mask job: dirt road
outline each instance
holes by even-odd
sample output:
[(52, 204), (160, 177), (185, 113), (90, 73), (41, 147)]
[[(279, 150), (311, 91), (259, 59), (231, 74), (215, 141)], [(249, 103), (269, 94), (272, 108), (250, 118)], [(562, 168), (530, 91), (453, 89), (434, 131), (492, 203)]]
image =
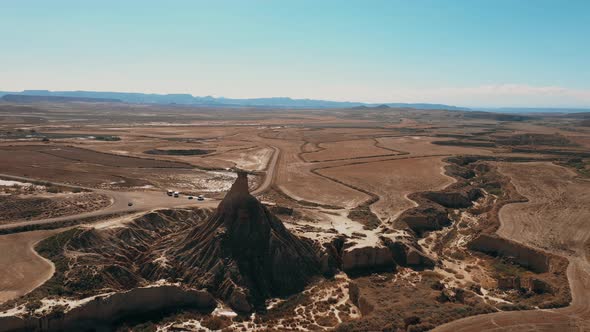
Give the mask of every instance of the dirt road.
[[(0, 229), (9, 229), (29, 225), (38, 225), (94, 217), (106, 216), (118, 213), (129, 213), (147, 211), (163, 208), (170, 208), (192, 206), (212, 207), (217, 205), (220, 201), (211, 199), (206, 201), (188, 200), (184, 197), (176, 198), (168, 196), (163, 192), (145, 191), (134, 191), (124, 192), (73, 186), (68, 184), (43, 181), (58, 186), (62, 186), (74, 189), (83, 189), (92, 191), (99, 194), (104, 194), (112, 199), (112, 204), (104, 209), (74, 215), (31, 221), (26, 221), (0, 225)], [(259, 194), (267, 190), (272, 185), (280, 153), (279, 148), (273, 147), (274, 151), (271, 161), (268, 164), (264, 180), (258, 188), (252, 191), (253, 196)], [(42, 181), (43, 180), (0, 174), (1, 177), (26, 182)], [(128, 206), (129, 201), (134, 205)]]
[[(153, 210), (154, 209), (204, 205), (204, 202), (193, 200), (189, 200), (185, 197), (176, 198), (167, 196), (164, 192), (143, 191), (131, 192), (121, 192), (105, 190), (101, 190), (95, 189), (94, 192), (108, 196), (112, 199), (112, 204), (106, 208), (94, 211), (74, 215), (31, 221), (26, 221), (0, 225), (0, 229), (9, 229), (27, 225), (38, 225), (94, 217), (106, 216), (117, 213), (129, 213)], [(133, 203), (133, 206), (128, 206), (129, 201)]]
[[(120, 213), (129, 213), (154, 210), (155, 209), (171, 208), (189, 206), (199, 206), (210, 207), (219, 203), (218, 200), (209, 199), (205, 201), (189, 200), (185, 197), (176, 198), (168, 196), (165, 192), (149, 191), (118, 191), (87, 188), (82, 188), (92, 191), (96, 193), (106, 195), (112, 199), (112, 204), (103, 209), (67, 216), (38, 220), (17, 222), (8, 224), (0, 225), (0, 229), (9, 229), (29, 225), (39, 225), (93, 217), (105, 216)], [(40, 180), (0, 174), (3, 177), (10, 178), (15, 180), (27, 182)], [(72, 188), (81, 188), (73, 186), (59, 183), (51, 183), (54, 185), (64, 186)], [(127, 205), (131, 202), (132, 206)]]
[(274, 181), (277, 165), (279, 158), (281, 152), (279, 148), (272, 146), (274, 152), (272, 157), (266, 169), (266, 172), (264, 180), (260, 186), (251, 192), (252, 195), (257, 195), (264, 192), (270, 188)]
[(507, 205), (500, 212), (501, 226), (497, 233), (504, 237), (566, 256), (570, 262), (567, 272), (573, 299), (569, 307), (560, 309), (508, 312), (502, 312), (465, 318), (437, 327), (435, 331), (590, 331), (590, 261), (588, 255), (588, 246), (590, 239), (590, 182), (576, 177), (570, 170), (548, 163), (524, 163), (520, 164), (502, 164), (500, 170), (510, 177), (519, 192), (528, 198), (530, 202)]

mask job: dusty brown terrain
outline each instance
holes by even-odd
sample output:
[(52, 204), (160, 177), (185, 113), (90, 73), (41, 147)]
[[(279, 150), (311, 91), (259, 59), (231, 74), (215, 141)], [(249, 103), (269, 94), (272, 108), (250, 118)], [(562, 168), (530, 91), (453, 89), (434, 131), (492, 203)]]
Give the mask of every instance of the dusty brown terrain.
[(580, 179), (570, 170), (547, 163), (528, 163), (524, 164), (502, 164), (500, 169), (509, 176), (521, 194), (528, 198), (528, 202), (508, 205), (503, 208), (500, 215), (502, 223), (498, 235), (536, 247), (561, 254), (568, 258), (570, 262), (567, 273), (573, 298), (572, 305), (563, 309), (540, 312), (526, 312), (517, 314), (503, 313), (470, 318), (445, 325), (437, 330), (450, 331), (496, 330), (500, 328), (511, 330), (530, 328), (543, 331), (583, 331), (590, 328), (588, 296), (590, 273), (590, 266), (588, 260), (588, 244), (590, 237), (590, 229), (587, 221), (590, 213), (588, 202), (589, 184), (588, 179)]
[[(362, 158), (366, 157), (392, 155), (399, 154), (399, 152), (379, 147), (377, 141), (372, 139), (361, 139), (357, 140), (346, 140), (334, 142), (324, 143), (315, 146), (315, 150), (312, 152), (306, 152), (302, 154), (304, 159), (311, 162), (336, 160)], [(341, 146), (346, 146), (346, 149), (342, 149)], [(306, 149), (310, 149), (309, 145)]]
[(56, 233), (56, 231), (35, 231), (33, 232), (20, 233), (2, 236), (0, 243), (1, 252), (0, 261), (3, 267), (3, 271), (0, 275), (0, 301), (3, 302), (23, 295), (41, 285), (53, 275), (54, 269), (54, 265), (49, 261), (40, 256), (33, 250), (33, 246), (40, 241)]
[[(0, 160), (0, 172), (8, 182), (0, 182), (2, 218), (0, 242), (7, 254), (0, 264), (15, 273), (3, 273), (0, 283), (1, 318), (18, 325), (56, 319), (48, 313), (64, 312), (59, 324), (65, 324), (82, 312), (95, 317), (103, 307), (89, 314), (85, 300), (111, 292), (122, 295), (152, 287), (173, 287), (187, 303), (219, 302), (213, 312), (174, 309), (172, 314), (130, 322), (128, 328), (165, 330), (210, 328), (230, 331), (253, 330), (419, 331), (433, 329), (466, 331), (523, 329), (580, 331), (588, 328), (588, 220), (590, 160), (590, 129), (565, 116), (521, 118), (517, 116), (415, 109), (284, 110), (109, 104), (57, 104), (47, 102), (24, 106), (0, 104)], [(248, 172), (250, 196), (238, 195), (237, 210), (221, 208), (213, 213), (236, 179), (235, 167)], [(257, 271), (250, 266), (253, 257), (262, 257)], [(191, 293), (193, 287), (207, 288), (207, 295)], [(168, 189), (181, 192), (179, 199), (165, 195)], [(149, 297), (158, 302), (162, 294), (155, 289)], [(205, 195), (205, 201), (189, 200), (188, 196)], [(256, 243), (246, 248), (239, 248), (238, 242)], [(248, 239), (235, 240), (237, 232)], [(234, 229), (235, 219), (244, 224)]]
[(319, 170), (320, 174), (337, 179), (355, 187), (361, 188), (378, 196), (379, 200), (371, 206), (371, 210), (381, 219), (390, 224), (401, 212), (416, 204), (406, 197), (412, 192), (441, 189), (454, 181), (444, 174), (444, 164), (441, 157), (426, 157), (424, 158), (410, 158), (351, 165), (347, 166), (326, 168)]

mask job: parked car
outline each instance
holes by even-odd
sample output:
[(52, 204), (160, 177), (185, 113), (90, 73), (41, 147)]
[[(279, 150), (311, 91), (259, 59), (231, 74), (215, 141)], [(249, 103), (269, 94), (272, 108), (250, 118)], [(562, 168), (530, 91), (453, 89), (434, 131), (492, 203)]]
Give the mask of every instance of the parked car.
[(172, 196), (173, 195), (173, 191), (171, 190), (167, 190), (167, 194), (168, 196)]
[(203, 201), (204, 199), (205, 198), (201, 195), (200, 194), (197, 198), (198, 201)]
[(191, 200), (195, 197), (192, 196), (188, 196), (188, 199)]
[(178, 198), (180, 194), (177, 190), (176, 192), (173, 193), (173, 197)]
[(133, 203), (132, 202), (128, 202), (128, 206), (133, 206)]

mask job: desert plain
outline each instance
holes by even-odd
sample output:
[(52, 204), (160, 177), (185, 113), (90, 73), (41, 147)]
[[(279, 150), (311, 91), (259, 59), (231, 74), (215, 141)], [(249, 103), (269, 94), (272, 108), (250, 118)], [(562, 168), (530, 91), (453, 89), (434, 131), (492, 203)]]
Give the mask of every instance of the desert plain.
[(37, 330), (242, 331), (590, 331), (590, 114), (500, 114), (480, 112), (381, 107), (309, 110), (238, 107), (201, 107), (90, 102), (51, 102), (19, 103), (1, 102), (0, 115), (0, 331)]

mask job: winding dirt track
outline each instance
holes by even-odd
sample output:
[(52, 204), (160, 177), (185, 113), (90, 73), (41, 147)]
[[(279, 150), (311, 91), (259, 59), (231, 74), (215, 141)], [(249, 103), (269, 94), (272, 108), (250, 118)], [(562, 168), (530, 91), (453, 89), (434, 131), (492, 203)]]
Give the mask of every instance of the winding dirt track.
[(564, 168), (548, 163), (522, 163), (518, 164), (500, 164), (500, 171), (509, 176), (519, 192), (528, 198), (530, 202), (507, 205), (500, 212), (501, 226), (497, 233), (504, 237), (566, 256), (570, 262), (567, 272), (573, 299), (571, 305), (565, 308), (545, 310), (502, 312), (470, 317), (448, 323), (433, 330), (436, 331), (590, 331), (590, 260), (588, 255), (590, 235), (590, 182), (577, 178), (574, 173)]

